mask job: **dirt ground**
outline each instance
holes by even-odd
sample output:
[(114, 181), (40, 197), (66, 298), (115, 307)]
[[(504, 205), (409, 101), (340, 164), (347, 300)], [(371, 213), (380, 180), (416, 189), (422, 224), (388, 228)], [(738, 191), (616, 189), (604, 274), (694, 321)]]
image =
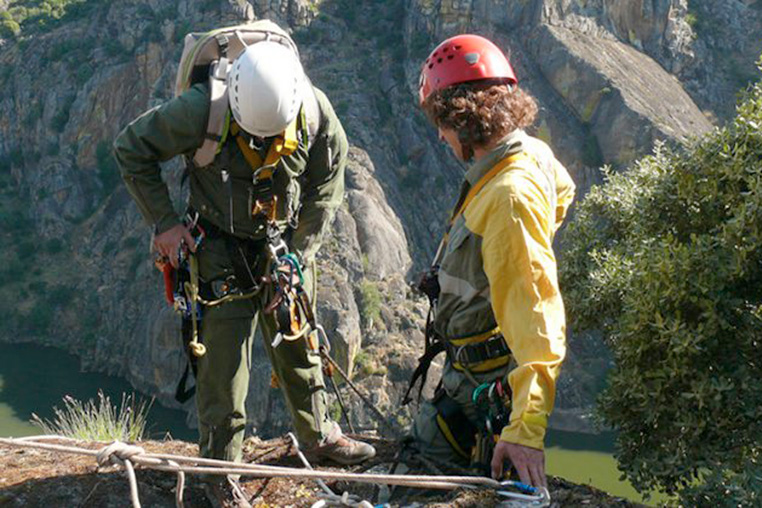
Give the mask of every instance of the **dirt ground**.
[[(105, 508), (130, 506), (129, 485), (124, 473), (112, 467), (99, 471), (94, 457), (6, 446), (0, 443), (0, 507), (62, 507)], [(256, 508), (285, 507), (310, 507), (319, 500), (320, 488), (311, 480), (242, 478), (242, 483)], [(444, 493), (402, 491), (396, 489), (390, 506), (471, 508), (499, 506), (495, 494), (487, 491), (459, 491)], [(606, 494), (591, 487), (576, 485), (559, 478), (549, 478), (554, 507), (636, 507), (641, 506)], [(169, 473), (139, 469), (137, 473), (140, 500), (143, 507), (175, 507), (176, 476)], [(289, 440), (285, 438), (262, 441), (252, 437), (245, 444), (245, 462), (302, 467)], [(370, 439), (380, 452), (370, 463), (348, 469), (355, 472), (388, 472), (398, 451), (397, 445), (391, 442)], [(180, 441), (149, 441), (138, 443), (146, 452), (188, 456), (197, 456), (197, 446)], [(338, 493), (346, 491), (373, 502), (377, 502), (379, 494), (389, 496), (386, 487), (379, 489), (369, 484), (327, 483)], [(210, 508), (198, 479), (189, 476), (184, 492), (185, 508)], [(99, 450), (104, 444), (91, 443), (84, 447), (93, 450)], [(338, 469), (327, 464), (316, 464), (322, 469)]]

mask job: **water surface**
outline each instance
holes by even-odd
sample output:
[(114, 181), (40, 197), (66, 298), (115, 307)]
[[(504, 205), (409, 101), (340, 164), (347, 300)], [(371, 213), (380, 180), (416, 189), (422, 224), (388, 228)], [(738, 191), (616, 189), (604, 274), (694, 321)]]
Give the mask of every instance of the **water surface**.
[[(12, 344), (0, 343), (0, 437), (18, 437), (42, 433), (39, 428), (29, 423), (33, 412), (44, 419), (53, 419), (53, 406), (64, 408), (63, 397), (69, 395), (80, 401), (96, 400), (99, 388), (111, 399), (112, 404), (119, 404), (123, 393), (134, 394), (150, 402), (151, 397), (135, 391), (128, 382), (120, 378), (99, 373), (84, 373), (80, 371), (80, 362), (75, 356), (55, 348), (31, 344)], [(166, 408), (155, 402), (148, 414), (147, 434), (150, 438), (163, 439), (168, 433), (174, 438), (194, 442), (197, 434), (185, 424), (185, 412)]]

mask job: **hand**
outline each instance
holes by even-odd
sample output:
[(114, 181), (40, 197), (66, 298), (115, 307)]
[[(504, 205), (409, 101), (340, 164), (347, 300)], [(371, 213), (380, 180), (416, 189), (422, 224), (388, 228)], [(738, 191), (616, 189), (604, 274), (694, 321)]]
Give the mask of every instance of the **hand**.
[(493, 478), (498, 479), (502, 478), (504, 460), (510, 460), (519, 473), (520, 482), (537, 487), (547, 487), (547, 482), (545, 472), (545, 462), (544, 451), (533, 448), (504, 441), (498, 441), (493, 453), (491, 464)]
[(174, 268), (178, 268), (178, 252), (181, 242), (185, 240), (185, 243), (193, 253), (196, 249), (195, 240), (187, 228), (183, 224), (179, 224), (164, 232), (156, 235), (154, 239), (154, 247), (160, 255), (168, 259), (170, 263)]

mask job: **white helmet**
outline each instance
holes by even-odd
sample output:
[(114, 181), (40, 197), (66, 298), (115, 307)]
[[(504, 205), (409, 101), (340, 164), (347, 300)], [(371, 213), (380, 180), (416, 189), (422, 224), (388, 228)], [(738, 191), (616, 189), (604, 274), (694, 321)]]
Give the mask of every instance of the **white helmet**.
[(268, 41), (263, 41), (247, 47), (234, 62), (227, 78), (229, 102), (235, 120), (241, 128), (250, 134), (261, 137), (273, 136), (282, 132), (297, 116), (303, 100), (303, 91), (306, 80), (305, 74), (297, 55), (290, 49), (279, 43)]

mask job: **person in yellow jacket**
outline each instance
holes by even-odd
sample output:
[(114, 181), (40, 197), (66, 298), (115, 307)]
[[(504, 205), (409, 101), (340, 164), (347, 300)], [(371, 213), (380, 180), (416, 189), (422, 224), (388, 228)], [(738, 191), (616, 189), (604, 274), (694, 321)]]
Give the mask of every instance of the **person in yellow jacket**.
[(548, 418), (554, 405), (555, 385), (566, 350), (564, 308), (558, 284), (553, 239), (573, 199), (575, 186), (568, 173), (545, 143), (523, 132), (536, 118), (537, 106), (533, 98), (517, 86), (515, 74), (503, 52), (489, 40), (473, 35), (458, 35), (439, 44), (423, 65), (419, 90), (422, 108), (460, 161), (471, 161), (449, 228), (434, 262), (428, 285), (432, 308), (427, 329), (427, 349), (447, 352), (442, 378), (433, 400), (423, 402), (411, 430), (422, 454), (461, 465), (480, 464), (501, 478), (506, 460), (513, 464), (523, 483), (546, 487), (543, 445)]

